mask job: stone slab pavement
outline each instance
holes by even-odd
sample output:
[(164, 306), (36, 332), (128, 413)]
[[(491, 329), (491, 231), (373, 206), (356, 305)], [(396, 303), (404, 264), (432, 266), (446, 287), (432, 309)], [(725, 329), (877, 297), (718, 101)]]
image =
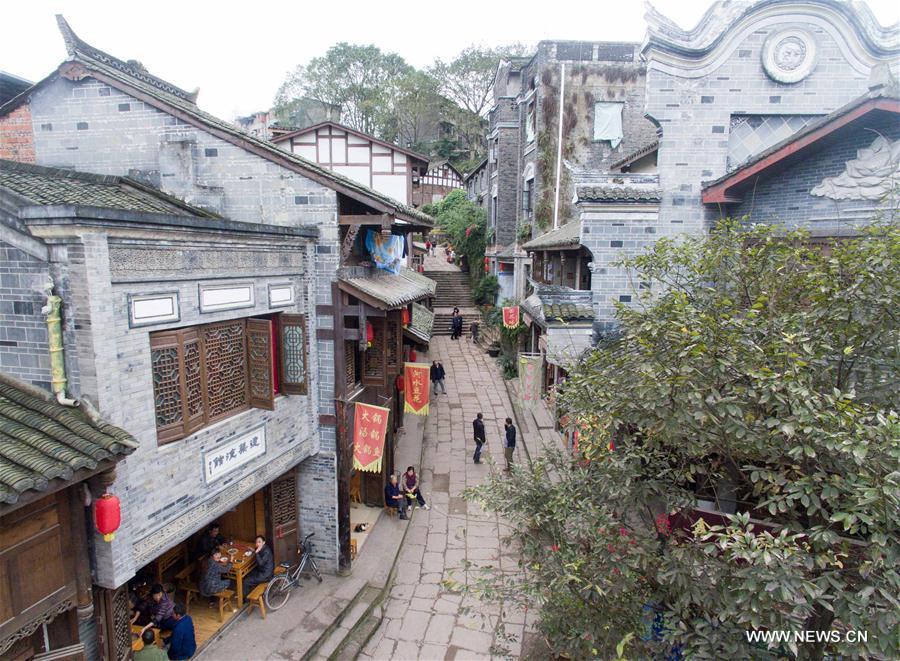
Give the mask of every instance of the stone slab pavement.
[[(506, 632), (516, 637), (509, 643), (497, 637), (500, 609), (444, 589), (440, 583), (447, 578), (466, 583), (473, 570), (463, 568), (466, 561), (477, 567), (490, 565), (506, 571), (519, 571), (517, 553), (505, 543), (506, 525), (495, 515), (460, 497), (464, 488), (480, 485), (489, 473), (503, 467), (503, 425), (505, 417), (513, 417), (513, 409), (497, 363), (471, 342), (451, 340), (447, 337), (435, 337), (431, 345), (430, 358), (443, 361), (447, 374), (447, 394), (434, 395), (424, 432), (423, 493), (430, 498), (431, 510), (416, 510), (400, 556), (397, 576), (385, 604), (385, 618), (358, 658), (379, 660), (457, 660), (520, 657), (523, 641), (534, 636), (534, 613), (503, 609)], [(475, 465), (472, 460), (474, 449), (471, 422), (482, 411), (488, 438), (483, 453), (484, 464)], [(521, 442), (517, 445), (515, 461), (528, 460)], [(526, 435), (525, 440), (533, 455), (540, 442)]]

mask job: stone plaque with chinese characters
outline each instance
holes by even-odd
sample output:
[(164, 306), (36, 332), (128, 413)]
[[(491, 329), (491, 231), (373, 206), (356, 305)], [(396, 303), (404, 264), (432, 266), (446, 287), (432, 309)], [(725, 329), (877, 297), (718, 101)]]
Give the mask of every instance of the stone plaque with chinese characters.
[(233, 439), (203, 453), (204, 477), (207, 484), (223, 477), (236, 469), (265, 454), (266, 448), (265, 426), (261, 427)]

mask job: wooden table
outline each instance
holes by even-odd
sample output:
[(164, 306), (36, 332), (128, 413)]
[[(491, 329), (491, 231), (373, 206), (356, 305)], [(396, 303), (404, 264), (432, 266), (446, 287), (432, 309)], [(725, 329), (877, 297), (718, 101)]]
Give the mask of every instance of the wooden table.
[[(144, 648), (144, 644), (141, 638), (141, 633), (143, 629), (142, 625), (131, 624), (132, 644), (132, 651), (139, 651)], [(156, 645), (162, 647), (161, 640), (160, 629), (156, 627), (150, 627), (154, 633), (154, 641)]]
[[(232, 544), (225, 544), (220, 548), (232, 564), (232, 569), (224, 575), (235, 580), (237, 599), (237, 605), (239, 609), (243, 607), (243, 579), (256, 565), (255, 553), (253, 553), (255, 545), (249, 543), (235, 540)], [(228, 551), (233, 548), (238, 550), (236, 554), (230, 554)], [(245, 555), (245, 551), (252, 551), (249, 556)]]

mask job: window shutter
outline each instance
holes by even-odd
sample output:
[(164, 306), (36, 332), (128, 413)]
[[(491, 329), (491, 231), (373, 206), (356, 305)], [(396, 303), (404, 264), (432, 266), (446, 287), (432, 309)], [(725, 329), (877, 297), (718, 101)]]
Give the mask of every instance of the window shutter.
[(152, 334), (150, 339), (152, 379), (154, 390), (155, 417), (159, 444), (167, 443), (181, 438), (185, 435), (184, 392), (181, 365), (181, 335), (179, 331), (167, 331)]
[(364, 352), (362, 380), (363, 385), (370, 386), (384, 386), (386, 382), (386, 341), (385, 318), (369, 318), (368, 320), (373, 326), (373, 338), (372, 345)]
[(352, 390), (356, 383), (356, 371), (357, 349), (358, 343), (355, 341), (344, 341), (345, 372), (345, 384), (348, 391)]
[(274, 410), (274, 385), (272, 365), (273, 359), (271, 341), (272, 333), (271, 326), (272, 322), (267, 319), (251, 319), (247, 320), (247, 331), (246, 335), (249, 383), (249, 398), (250, 406), (270, 410)]
[(388, 374), (399, 374), (402, 367), (401, 354), (402, 356), (402, 320), (400, 316), (400, 312), (392, 313), (386, 323), (387, 332), (386, 343), (386, 366)]
[(308, 386), (308, 345), (306, 319), (305, 315), (283, 313), (280, 318), (281, 360), (281, 386), (284, 394), (293, 394), (306, 395)]
[(183, 378), (185, 413), (185, 436), (189, 435), (206, 424), (206, 413), (205, 386), (206, 378), (200, 334), (197, 328), (189, 328), (178, 331), (180, 336), (182, 355), (182, 366), (181, 373)]

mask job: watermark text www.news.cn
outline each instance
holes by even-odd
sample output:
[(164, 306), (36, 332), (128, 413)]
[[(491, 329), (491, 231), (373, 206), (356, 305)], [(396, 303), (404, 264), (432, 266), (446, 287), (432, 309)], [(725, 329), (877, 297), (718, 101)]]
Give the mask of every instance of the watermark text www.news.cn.
[(745, 632), (748, 643), (763, 643), (767, 644), (778, 643), (864, 643), (868, 642), (868, 632), (852, 630), (846, 631), (831, 630), (825, 631), (809, 631), (805, 630), (795, 631), (770, 631), (755, 630)]

